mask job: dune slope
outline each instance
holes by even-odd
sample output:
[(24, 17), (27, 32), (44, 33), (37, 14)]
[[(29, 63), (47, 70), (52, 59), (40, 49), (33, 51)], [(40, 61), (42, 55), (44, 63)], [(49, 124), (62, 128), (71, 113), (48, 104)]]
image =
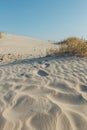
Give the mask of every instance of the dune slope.
[(26, 37), (13, 35), (9, 34), (4, 34), (4, 38), (3, 36), (0, 40), (0, 54), (9, 54), (24, 55), (28, 55), (36, 57), (39, 56), (43, 56), (45, 55), (47, 50), (51, 48), (55, 48), (56, 46), (51, 43), (52, 42), (44, 41), (40, 40)]

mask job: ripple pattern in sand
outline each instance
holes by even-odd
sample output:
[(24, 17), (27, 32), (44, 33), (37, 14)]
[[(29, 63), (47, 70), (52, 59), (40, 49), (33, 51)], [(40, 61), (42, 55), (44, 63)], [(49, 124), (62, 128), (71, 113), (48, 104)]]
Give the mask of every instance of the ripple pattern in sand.
[(70, 58), (66, 57), (68, 58), (54, 58), (50, 60), (46, 58), (47, 59), (43, 59), (42, 58), (40, 62), (36, 61), (31, 63), (27, 62), (20, 63), (16, 64), (10, 64), (6, 66), (0, 66), (0, 77), (1, 75), (0, 82), (0, 130), (83, 130), (87, 130), (87, 75), (86, 70), (87, 72), (87, 66), (86, 68), (87, 61), (86, 59)]

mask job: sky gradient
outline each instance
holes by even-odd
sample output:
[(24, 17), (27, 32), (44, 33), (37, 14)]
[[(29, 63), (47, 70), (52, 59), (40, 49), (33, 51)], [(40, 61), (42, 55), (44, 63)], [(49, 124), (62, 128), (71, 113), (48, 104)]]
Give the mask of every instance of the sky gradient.
[(56, 41), (72, 36), (82, 37), (82, 36), (87, 39), (87, 0), (0, 0), (0, 31), (13, 34), (29, 36), (30, 37), (36, 38), (44, 40), (49, 40)]

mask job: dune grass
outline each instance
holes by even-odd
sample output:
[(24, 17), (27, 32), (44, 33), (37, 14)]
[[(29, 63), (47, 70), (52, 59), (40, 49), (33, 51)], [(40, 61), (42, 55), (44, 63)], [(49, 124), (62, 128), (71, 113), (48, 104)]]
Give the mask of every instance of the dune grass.
[(72, 37), (70, 38), (69, 38), (64, 41), (66, 43), (62, 45), (61, 44), (60, 51), (59, 49), (60, 53), (65, 53), (78, 56), (82, 57), (86, 57), (85, 56), (87, 57), (87, 43), (85, 40), (77, 38)]
[(2, 33), (0, 31), (0, 40), (2, 37)]
[(58, 43), (55, 43), (59, 45), (59, 48), (55, 49), (52, 50), (52, 48), (48, 53), (48, 55), (54, 55), (52, 54), (56, 55), (60, 55), (59, 54), (64, 55), (68, 54), (66, 55), (74, 55), (72, 56), (76, 55), (75, 56), (83, 57), (87, 57), (87, 41), (85, 40), (74, 37), (69, 37), (71, 38), (68, 38)]

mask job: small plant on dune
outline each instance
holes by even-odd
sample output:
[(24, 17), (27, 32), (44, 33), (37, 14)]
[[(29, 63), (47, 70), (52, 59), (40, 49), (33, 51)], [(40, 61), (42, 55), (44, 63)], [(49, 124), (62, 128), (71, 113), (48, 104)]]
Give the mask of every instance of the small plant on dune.
[(83, 57), (87, 56), (87, 42), (84, 40), (77, 38), (71, 37), (73, 38), (69, 38), (64, 41), (66, 43), (62, 45), (61, 44), (59, 51), (61, 53), (65, 53), (78, 56)]
[(64, 54), (70, 55), (74, 55), (82, 57), (87, 57), (87, 41), (85, 41), (85, 40), (73, 37), (69, 38), (63, 41), (58, 43), (59, 44), (59, 48), (54, 49), (50, 49), (47, 53), (47, 54), (52, 55), (60, 55), (58, 54), (62, 55), (66, 55)]
[(0, 31), (0, 40), (2, 37), (2, 33)]

